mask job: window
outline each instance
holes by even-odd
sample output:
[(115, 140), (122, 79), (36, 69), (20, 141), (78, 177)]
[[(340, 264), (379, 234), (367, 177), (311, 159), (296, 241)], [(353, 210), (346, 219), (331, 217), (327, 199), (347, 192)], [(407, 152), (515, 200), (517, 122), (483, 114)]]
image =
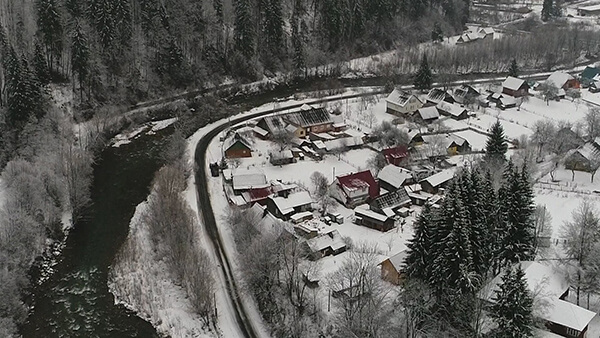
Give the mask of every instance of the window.
[(571, 328), (567, 328), (566, 331), (567, 336), (574, 337), (578, 337), (579, 333), (580, 332), (576, 330)]

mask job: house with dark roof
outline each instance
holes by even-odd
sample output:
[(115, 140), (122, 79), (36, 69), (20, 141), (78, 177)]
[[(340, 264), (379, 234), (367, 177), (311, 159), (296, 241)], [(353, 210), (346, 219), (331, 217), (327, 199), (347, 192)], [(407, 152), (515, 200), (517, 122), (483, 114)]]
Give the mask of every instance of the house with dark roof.
[(413, 175), (410, 170), (390, 164), (380, 170), (377, 176), (379, 183), (381, 188), (390, 191), (394, 191), (399, 189), (405, 185), (409, 185), (414, 183)]
[(502, 93), (515, 97), (520, 97), (529, 95), (529, 84), (524, 80), (509, 76), (502, 84)]
[(590, 86), (597, 78), (600, 74), (600, 68), (596, 67), (586, 66), (586, 67), (579, 76), (580, 78), (581, 85), (585, 88)]
[[(453, 95), (454, 100), (456, 103), (463, 104), (470, 100), (474, 101), (478, 98), (480, 94), (476, 89), (469, 85), (465, 84), (464, 84), (454, 90)], [(446, 101), (450, 103), (454, 103), (455, 102)]]
[(241, 196), (245, 201), (247, 205), (252, 205), (256, 203), (260, 205), (265, 205), (268, 198), (274, 196), (287, 197), (291, 191), (297, 188), (297, 185), (293, 184), (285, 184), (278, 182), (272, 182), (270, 186), (262, 188), (253, 188), (246, 191), (242, 192)]
[(447, 91), (444, 90), (439, 88), (432, 88), (428, 93), (426, 98), (426, 102), (425, 105), (436, 105), (442, 102), (454, 103), (455, 101), (454, 97)]
[(403, 207), (407, 206), (411, 204), (411, 200), (403, 186), (399, 189), (383, 194), (372, 200), (369, 206), (372, 211), (391, 217), (395, 216), (397, 210)]
[(388, 258), (379, 264), (381, 267), (381, 278), (395, 285), (399, 285), (403, 283), (404, 277), (404, 267), (406, 258), (408, 255), (407, 249), (405, 249)]
[(325, 108), (317, 108), (307, 105), (303, 105), (300, 110), (296, 111), (277, 114), (263, 117), (258, 121), (257, 126), (271, 134), (271, 135), (284, 132), (292, 133), (296, 138), (303, 138), (311, 133), (322, 133), (332, 131), (334, 123), (331, 116)]
[(395, 165), (400, 166), (405, 159), (409, 156), (409, 150), (407, 146), (401, 145), (392, 148), (382, 149), (382, 153), (385, 158), (387, 163)]
[(252, 157), (252, 149), (250, 143), (242, 136), (238, 133), (235, 133), (233, 136), (225, 140), (223, 146), (225, 157), (229, 159), (233, 158), (237, 158)]
[(331, 185), (331, 195), (342, 204), (349, 208), (354, 208), (356, 205), (364, 203), (378, 197), (380, 191), (378, 183), (373, 176), (370, 170), (367, 170), (337, 177)]
[(394, 89), (386, 99), (386, 111), (391, 114), (402, 115), (410, 114), (423, 106), (423, 102), (416, 96), (407, 92), (402, 91), (398, 89)]

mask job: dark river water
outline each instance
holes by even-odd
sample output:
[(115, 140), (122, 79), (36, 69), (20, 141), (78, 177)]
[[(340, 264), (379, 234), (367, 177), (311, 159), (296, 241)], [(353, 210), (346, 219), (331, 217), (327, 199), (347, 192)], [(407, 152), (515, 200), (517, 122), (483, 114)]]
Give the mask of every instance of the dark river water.
[(108, 271), (115, 255), (127, 237), (130, 220), (137, 205), (147, 198), (153, 175), (161, 164), (159, 155), (167, 140), (166, 136), (172, 132), (172, 126), (153, 135), (145, 135), (119, 148), (109, 147), (102, 151), (94, 168), (94, 180), (92, 188), (92, 205), (76, 223), (66, 242), (66, 246), (60, 257), (60, 263), (54, 267), (56, 272), (44, 283), (33, 288), (32, 303), (34, 307), (27, 321), (21, 328), (21, 334), (26, 337), (159, 337), (151, 325), (123, 307), (114, 305), (114, 299), (107, 286)]

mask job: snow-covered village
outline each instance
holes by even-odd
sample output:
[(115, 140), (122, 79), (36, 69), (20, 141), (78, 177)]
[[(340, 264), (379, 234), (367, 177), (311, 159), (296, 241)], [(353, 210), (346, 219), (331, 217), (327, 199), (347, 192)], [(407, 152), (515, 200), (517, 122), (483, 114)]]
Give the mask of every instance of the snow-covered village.
[(0, 337), (397, 338), (600, 338), (600, 178), (595, 176), (600, 167), (600, 1), (543, 0), (343, 0), (232, 0), (194, 1), (116, 0), (112, 1), (8, 0), (0, 2), (0, 300)]

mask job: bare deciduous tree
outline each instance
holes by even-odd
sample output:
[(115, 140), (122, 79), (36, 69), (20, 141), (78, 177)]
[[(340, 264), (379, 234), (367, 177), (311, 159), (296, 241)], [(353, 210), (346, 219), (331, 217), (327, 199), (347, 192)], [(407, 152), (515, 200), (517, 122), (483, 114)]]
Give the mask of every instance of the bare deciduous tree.
[(572, 221), (564, 223), (561, 234), (565, 241), (564, 248), (567, 255), (574, 260), (576, 264), (570, 268), (573, 281), (576, 287), (576, 292), (577, 306), (580, 302), (580, 292), (584, 285), (582, 277), (587, 269), (595, 247), (600, 243), (600, 218), (596, 209), (591, 201), (586, 199), (582, 201), (577, 209), (572, 212)]
[(600, 136), (600, 109), (595, 107), (589, 109), (584, 118), (585, 124), (585, 130), (589, 138), (592, 140), (599, 136)]

